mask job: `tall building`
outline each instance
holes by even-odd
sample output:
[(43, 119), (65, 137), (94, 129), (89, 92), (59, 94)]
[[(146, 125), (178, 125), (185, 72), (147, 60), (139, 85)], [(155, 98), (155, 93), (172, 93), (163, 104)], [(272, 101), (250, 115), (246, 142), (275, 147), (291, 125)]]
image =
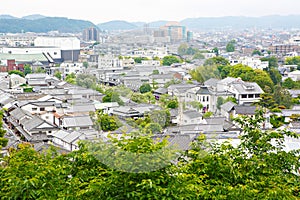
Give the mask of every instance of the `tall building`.
[(159, 36), (161, 37), (162, 35), (170, 37), (170, 41), (173, 42), (178, 42), (187, 41), (188, 37), (186, 27), (181, 25), (177, 22), (170, 22), (164, 26), (160, 27), (160, 30), (155, 32), (154, 34), (155, 36)]
[(94, 27), (92, 27), (85, 29), (83, 32), (82, 37), (84, 41), (99, 41), (99, 33), (98, 29)]

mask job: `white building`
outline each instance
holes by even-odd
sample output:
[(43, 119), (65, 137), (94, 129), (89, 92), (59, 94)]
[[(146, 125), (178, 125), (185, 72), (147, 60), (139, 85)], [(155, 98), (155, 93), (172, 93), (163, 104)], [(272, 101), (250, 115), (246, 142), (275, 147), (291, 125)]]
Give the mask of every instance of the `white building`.
[(238, 64), (242, 64), (248, 66), (249, 66), (254, 69), (260, 69), (262, 70), (268, 67), (269, 66), (269, 62), (267, 61), (261, 61), (259, 57), (242, 57), (238, 59), (232, 59), (231, 58), (230, 63), (232, 66)]
[(61, 64), (60, 67), (63, 72), (64, 76), (65, 77), (70, 74), (74, 73), (75, 74), (81, 74), (83, 73), (85, 68), (84, 69), (83, 63), (71, 62), (65, 62)]
[(98, 68), (101, 69), (121, 69), (122, 67), (122, 63), (120, 59), (119, 58), (119, 57), (112, 55), (100, 55), (98, 61)]
[(161, 64), (159, 60), (142, 60), (142, 61), (141, 65), (144, 66), (160, 66)]

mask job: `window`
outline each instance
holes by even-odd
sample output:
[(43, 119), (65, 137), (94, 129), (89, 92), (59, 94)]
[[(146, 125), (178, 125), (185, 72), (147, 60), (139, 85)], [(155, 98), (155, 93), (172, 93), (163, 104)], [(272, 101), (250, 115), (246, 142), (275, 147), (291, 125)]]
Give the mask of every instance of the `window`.
[(202, 99), (203, 102), (205, 102), (205, 96), (203, 96)]
[(45, 111), (45, 108), (40, 108), (40, 111)]
[(254, 98), (254, 95), (253, 94), (249, 94), (248, 97), (249, 98)]
[(209, 96), (207, 96), (207, 101), (209, 101)]
[(260, 98), (260, 94), (255, 94), (255, 98)]
[(37, 108), (32, 108), (32, 111), (37, 111)]
[(247, 96), (248, 95), (244, 94), (243, 93), (242, 98), (247, 98)]

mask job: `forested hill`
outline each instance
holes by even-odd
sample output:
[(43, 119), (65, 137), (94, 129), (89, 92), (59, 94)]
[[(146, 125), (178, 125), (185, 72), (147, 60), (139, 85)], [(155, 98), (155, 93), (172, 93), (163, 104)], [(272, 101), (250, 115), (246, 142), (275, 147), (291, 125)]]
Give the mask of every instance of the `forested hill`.
[(97, 27), (92, 22), (88, 21), (71, 19), (59, 17), (44, 17), (46, 18), (41, 18), (34, 20), (15, 18), (16, 19), (10, 18), (0, 18), (0, 32), (3, 33), (10, 33), (31, 32), (42, 33), (52, 31), (58, 31), (64, 33), (73, 33), (80, 32), (84, 29), (92, 26)]

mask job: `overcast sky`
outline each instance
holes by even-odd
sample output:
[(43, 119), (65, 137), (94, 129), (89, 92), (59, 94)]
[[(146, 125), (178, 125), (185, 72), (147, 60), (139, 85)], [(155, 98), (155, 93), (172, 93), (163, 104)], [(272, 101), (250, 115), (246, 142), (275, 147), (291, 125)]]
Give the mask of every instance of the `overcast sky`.
[(124, 20), (132, 22), (140, 21), (149, 22), (159, 20), (166, 20), (179, 21), (186, 18), (203, 17), (234, 16), (251, 16), (280, 15), (300, 14), (300, 0), (78, 0), (0, 0), (0, 14), (9, 14), (18, 17), (34, 14), (40, 14), (53, 17), (53, 16), (66, 17), (74, 19), (78, 19), (89, 20), (96, 24), (114, 20)]

